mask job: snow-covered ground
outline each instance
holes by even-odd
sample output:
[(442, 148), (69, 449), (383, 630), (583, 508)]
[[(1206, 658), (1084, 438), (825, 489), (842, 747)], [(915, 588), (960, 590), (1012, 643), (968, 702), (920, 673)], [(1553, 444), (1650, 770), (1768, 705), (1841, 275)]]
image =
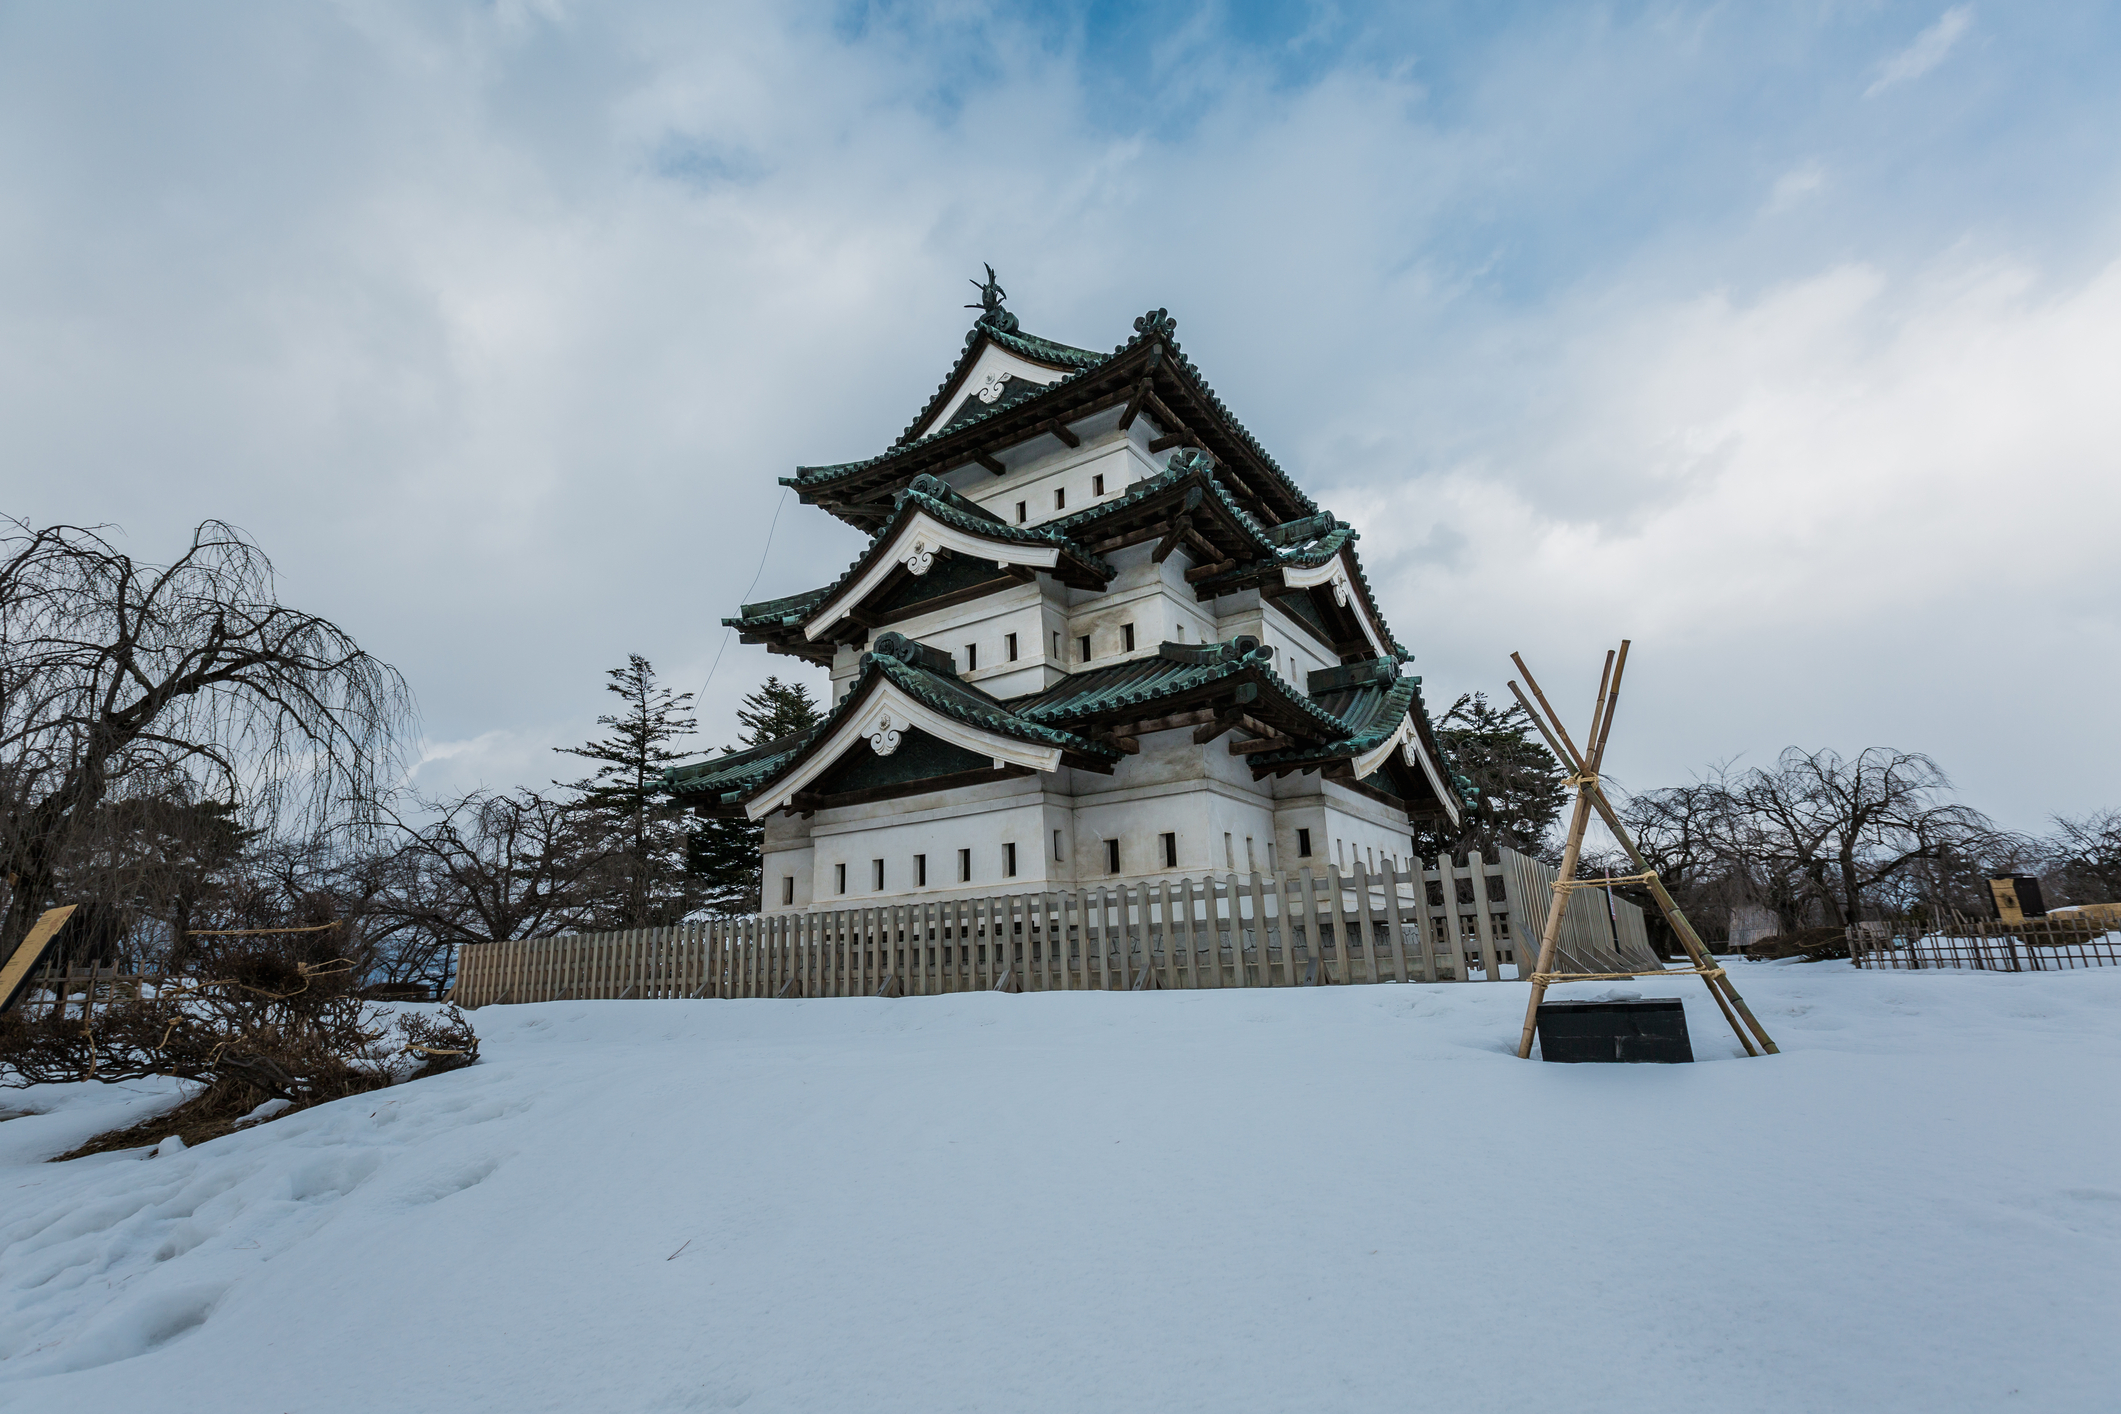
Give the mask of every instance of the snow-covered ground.
[(1698, 984), (1643, 987), (1685, 998), (1700, 1064), (1562, 1067), (1515, 1060), (1521, 984), (809, 1001), (560, 1003), (479, 1011), (486, 1058), (475, 1068), (318, 1109), (174, 1154), (39, 1162), (167, 1098), (90, 1086), (0, 1093), (0, 1107), (46, 1111), (0, 1124), (0, 1409), (41, 1411), (272, 1411), (998, 1410), (2111, 1411), (2121, 1407), (2120, 974), (1860, 973), (1840, 964), (1740, 966), (1738, 980), (1786, 1054), (1747, 1061)]

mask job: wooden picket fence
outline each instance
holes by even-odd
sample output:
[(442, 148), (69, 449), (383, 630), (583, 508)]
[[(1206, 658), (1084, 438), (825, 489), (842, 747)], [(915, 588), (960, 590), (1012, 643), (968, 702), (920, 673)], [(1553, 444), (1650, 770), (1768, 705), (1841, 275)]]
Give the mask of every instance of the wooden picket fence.
[[(1493, 982), (1513, 960), (1524, 973), (1546, 917), (1554, 870), (1507, 849), (1498, 863), (1446, 861), (1390, 872), (1301, 871), (1278, 879), (1233, 874), (1011, 895), (888, 903), (866, 908), (774, 913), (615, 933), (571, 935), (462, 946), (451, 1000), (462, 1006), (581, 999), (923, 995), (974, 990), (1128, 990), (1469, 980), (1476, 969)], [(1572, 892), (1561, 941), (1564, 965), (1587, 972), (1657, 964), (1646, 943), (1641, 909), (1591, 890)]]
[(2121, 965), (2121, 930), (2107, 920), (2063, 915), (2012, 922), (1958, 918), (1940, 925), (1861, 924), (1848, 930), (1851, 960), (1857, 967), (1887, 970), (1950, 968), (2002, 971), (2058, 971)]

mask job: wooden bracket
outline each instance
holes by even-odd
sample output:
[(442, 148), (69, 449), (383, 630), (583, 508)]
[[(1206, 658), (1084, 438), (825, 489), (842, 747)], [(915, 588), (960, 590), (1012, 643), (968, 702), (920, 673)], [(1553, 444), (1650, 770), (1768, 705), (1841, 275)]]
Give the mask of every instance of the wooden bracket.
[(893, 973), (878, 990), (875, 995), (880, 998), (895, 998), (903, 996), (898, 975)]
[(1165, 534), (1156, 547), (1152, 555), (1152, 563), (1161, 564), (1177, 546), (1192, 534), (1192, 521), (1190, 515), (1182, 514), (1172, 517)]
[(1005, 969), (1001, 977), (994, 986), (993, 991), (1004, 993), (1021, 993), (1022, 987), (1016, 978), (1013, 963)]
[(1148, 446), (1148, 451), (1153, 454), (1179, 446), (1198, 446), (1198, 440), (1188, 431), (1181, 427), (1170, 434), (1153, 439)]
[(1196, 729), (1191, 737), (1194, 745), (1205, 745), (1221, 735), (1238, 727), (1241, 714), (1231, 713), (1226, 715), (1220, 715), (1214, 720)]
[(1233, 755), (1244, 756), (1285, 749), (1294, 745), (1293, 740), (1286, 736), (1269, 736), (1250, 741), (1230, 743), (1228, 750)]
[(983, 451), (973, 453), (974, 459), (983, 467), (998, 476), (1004, 474), (1008, 468), (1001, 461)]
[(776, 994), (776, 998), (786, 998), (792, 995), (798, 997), (803, 995), (801, 979), (797, 976), (790, 976)]
[(1065, 422), (1055, 418), (1041, 424), (1038, 430), (1050, 434), (1072, 449), (1081, 446), (1081, 438), (1068, 427)]

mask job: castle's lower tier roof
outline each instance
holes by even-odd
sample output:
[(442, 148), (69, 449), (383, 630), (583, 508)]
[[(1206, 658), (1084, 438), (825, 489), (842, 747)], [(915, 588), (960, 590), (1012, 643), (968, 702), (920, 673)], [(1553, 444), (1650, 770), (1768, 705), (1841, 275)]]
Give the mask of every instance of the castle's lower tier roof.
[(925, 760), (948, 762), (932, 786), (916, 771), (897, 773), (888, 793), (905, 795), (969, 782), (983, 772), (964, 770), (973, 757), (993, 759), (989, 777), (1070, 766), (1108, 772), (1125, 753), (1140, 750), (1135, 735), (1192, 726), (1203, 743), (1232, 730), (1250, 738), (1243, 747), (1255, 776), (1314, 770), (1391, 798), (1414, 814), (1457, 813), (1456, 791), (1442, 772), (1415, 679), (1400, 677), (1395, 664), (1379, 660), (1313, 674), (1302, 693), (1275, 672), (1271, 650), (1248, 637), (1207, 645), (1162, 643), (1155, 654), (1086, 669), (1034, 696), (1003, 702), (958, 679), (949, 657), (895, 633), (880, 635), (849, 692), (823, 722), (805, 733), (664, 773), (671, 794), (709, 813), (758, 815), (774, 809), (826, 805), (845, 798), (813, 783), (831, 780), (834, 759), (868, 750), (885, 757), (898, 749), (898, 731), (941, 742)]

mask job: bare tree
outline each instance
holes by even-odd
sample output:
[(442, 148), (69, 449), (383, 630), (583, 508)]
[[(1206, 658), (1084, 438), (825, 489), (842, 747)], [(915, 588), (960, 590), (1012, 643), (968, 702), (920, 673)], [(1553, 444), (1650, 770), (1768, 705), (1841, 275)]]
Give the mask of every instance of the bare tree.
[(1999, 831), (1978, 810), (1942, 799), (1951, 784), (1941, 767), (1926, 755), (1887, 748), (1867, 748), (1851, 760), (1829, 750), (1809, 752), (1793, 747), (1783, 752), (1773, 769), (1755, 769), (1730, 784), (1733, 798), (1745, 818), (1745, 851), (1782, 874), (1804, 899), (1818, 903), (1827, 922), (1852, 923), (1863, 917), (1864, 900), (1903, 877), (1918, 862), (1938, 859), (1948, 852), (1977, 852)]
[(2121, 810), (2110, 809), (2081, 817), (2054, 816), (2056, 834), (2051, 844), (2054, 902), (2078, 904), (2121, 901)]
[(143, 783), (187, 782), (194, 798), (235, 801), (258, 822), (316, 828), (331, 820), (363, 824), (397, 774), (399, 741), (414, 717), (410, 695), (400, 676), (327, 620), (279, 604), (271, 562), (243, 533), (219, 521), (203, 522), (182, 554), (168, 565), (139, 564), (93, 528), (8, 521), (0, 541), (0, 856), (10, 885), (0, 944), (11, 945), (50, 898), (70, 851), (85, 843), (105, 802), (140, 794)]
[(551, 933), (587, 923), (614, 886), (623, 884), (625, 860), (585, 811), (524, 789), (511, 795), (477, 792), (454, 801), (426, 804), (434, 818), (422, 823), (399, 822), (403, 840), (397, 855), (404, 867), (393, 907), (425, 945), (443, 952), (440, 963), (446, 975), (447, 953), (461, 943), (483, 943)]

